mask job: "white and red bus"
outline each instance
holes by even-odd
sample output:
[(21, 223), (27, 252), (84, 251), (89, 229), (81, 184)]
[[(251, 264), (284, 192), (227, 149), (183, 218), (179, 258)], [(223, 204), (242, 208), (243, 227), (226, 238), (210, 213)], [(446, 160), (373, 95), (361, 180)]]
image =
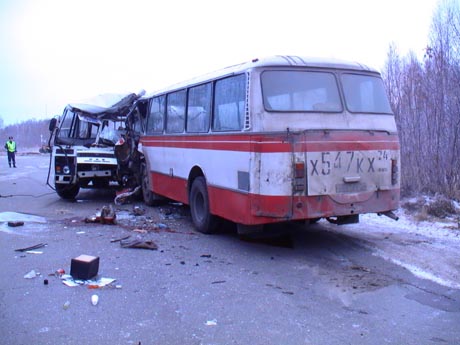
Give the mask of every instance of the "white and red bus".
[(377, 213), (396, 218), (392, 211), (398, 208), (400, 188), (400, 148), (395, 120), (391, 110), (380, 74), (375, 70), (361, 64), (327, 59), (314, 59), (295, 56), (277, 56), (232, 66), (154, 93), (142, 101), (144, 123), (139, 140), (138, 149), (142, 156), (143, 192), (145, 202), (153, 205), (161, 196), (189, 205), (196, 230), (206, 233), (213, 232), (220, 217), (237, 223), (240, 230), (276, 222), (325, 218), (338, 224), (358, 222), (360, 213)]

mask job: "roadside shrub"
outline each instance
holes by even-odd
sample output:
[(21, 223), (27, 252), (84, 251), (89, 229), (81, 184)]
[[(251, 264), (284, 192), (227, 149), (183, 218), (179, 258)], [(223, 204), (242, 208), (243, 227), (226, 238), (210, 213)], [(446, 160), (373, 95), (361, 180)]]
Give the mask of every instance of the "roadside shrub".
[(438, 218), (445, 218), (449, 216), (457, 214), (457, 212), (452, 200), (442, 197), (437, 197), (436, 199), (424, 206), (425, 209), (427, 214)]

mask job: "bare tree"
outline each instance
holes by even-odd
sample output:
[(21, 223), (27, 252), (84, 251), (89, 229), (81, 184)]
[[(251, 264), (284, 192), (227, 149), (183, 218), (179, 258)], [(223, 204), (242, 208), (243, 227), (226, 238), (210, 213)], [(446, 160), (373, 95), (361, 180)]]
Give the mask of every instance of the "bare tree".
[(400, 133), (402, 162), (402, 192), (439, 192), (447, 195), (460, 197), (460, 173), (459, 169), (460, 129), (460, 13), (457, 1), (446, 0), (440, 2), (433, 17), (429, 41), (424, 59), (420, 62), (412, 52), (402, 59), (398, 54), (394, 45), (390, 46), (383, 75)]

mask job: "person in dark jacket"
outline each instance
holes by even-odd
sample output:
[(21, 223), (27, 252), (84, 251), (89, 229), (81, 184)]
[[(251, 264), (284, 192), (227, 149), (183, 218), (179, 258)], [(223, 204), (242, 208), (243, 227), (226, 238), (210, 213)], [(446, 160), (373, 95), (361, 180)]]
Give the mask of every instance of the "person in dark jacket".
[(12, 163), (14, 168), (16, 168), (15, 154), (17, 150), (16, 146), (16, 142), (14, 141), (12, 136), (10, 136), (8, 141), (4, 144), (6, 145), (4, 146), (7, 151), (8, 161), (9, 166), (11, 169)]

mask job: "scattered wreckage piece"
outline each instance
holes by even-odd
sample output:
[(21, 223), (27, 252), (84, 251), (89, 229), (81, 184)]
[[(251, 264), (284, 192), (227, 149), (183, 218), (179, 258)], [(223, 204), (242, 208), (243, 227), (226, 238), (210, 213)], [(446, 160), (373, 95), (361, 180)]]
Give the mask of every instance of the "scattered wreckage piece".
[(143, 208), (138, 206), (134, 206), (133, 209), (133, 214), (136, 216), (141, 216), (145, 214), (146, 212), (147, 211)]
[(148, 240), (144, 241), (145, 240), (140, 240), (134, 239), (136, 240), (127, 241), (129, 240), (124, 240), (120, 241), (120, 246), (123, 248), (135, 248), (142, 249), (157, 250), (158, 246), (152, 240)]
[(124, 189), (119, 192), (117, 192), (117, 196), (115, 197), (114, 202), (117, 205), (122, 205), (126, 203), (127, 203), (129, 197), (130, 197), (136, 194), (141, 188), (141, 186), (137, 186), (137, 187), (133, 189), (129, 188)]
[(117, 239), (114, 239), (110, 241), (112, 243), (119, 242), (127, 239), (131, 237), (130, 235)]
[[(74, 287), (78, 286), (85, 285), (90, 289), (102, 288), (107, 287), (112, 287), (113, 282), (117, 281), (115, 280), (117, 279), (101, 277), (96, 279), (89, 280), (85, 280), (75, 279), (70, 275), (63, 275), (61, 278), (63, 284), (69, 287)], [(121, 285), (116, 285), (115, 288), (121, 288)]]
[(24, 222), (22, 221), (8, 221), (8, 223), (7, 223), (9, 227), (16, 227), (23, 226), (24, 224)]
[(116, 213), (111, 205), (107, 206), (103, 206), (99, 215), (89, 217), (85, 218), (85, 223), (98, 223), (112, 225), (116, 224)]
[(87, 255), (83, 254), (71, 260), (71, 266), (70, 275), (75, 279), (88, 280), (94, 277), (98, 274), (99, 266), (99, 257)]
[(15, 249), (16, 252), (25, 252), (41, 248), (46, 246), (48, 244), (44, 243), (42, 243), (32, 246), (23, 248)]

